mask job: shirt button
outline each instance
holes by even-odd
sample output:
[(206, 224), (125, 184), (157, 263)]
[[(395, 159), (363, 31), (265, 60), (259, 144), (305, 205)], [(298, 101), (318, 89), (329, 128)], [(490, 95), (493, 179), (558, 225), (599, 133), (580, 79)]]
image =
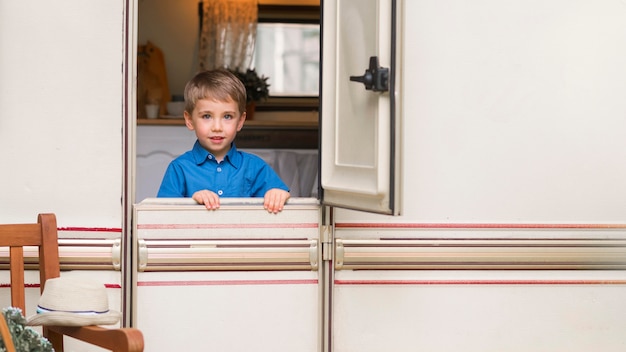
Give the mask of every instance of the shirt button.
[(221, 166), (220, 168), (219, 166), (217, 169), (217, 172), (221, 172), (222, 170)]
[(220, 195), (224, 194), (223, 193), (223, 191), (222, 190), (218, 190), (217, 194)]
[(212, 155), (208, 155), (208, 159), (213, 159), (213, 156)]

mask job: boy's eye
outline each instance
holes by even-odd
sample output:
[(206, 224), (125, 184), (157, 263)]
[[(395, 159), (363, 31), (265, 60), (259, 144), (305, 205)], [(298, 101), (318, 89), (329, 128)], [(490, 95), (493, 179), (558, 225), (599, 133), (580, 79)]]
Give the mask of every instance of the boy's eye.
[(224, 117), (224, 119), (229, 120), (233, 118), (233, 116), (229, 114), (225, 114)]
[(209, 114), (205, 114), (201, 115), (201, 118), (206, 119), (212, 118), (211, 117), (211, 115)]

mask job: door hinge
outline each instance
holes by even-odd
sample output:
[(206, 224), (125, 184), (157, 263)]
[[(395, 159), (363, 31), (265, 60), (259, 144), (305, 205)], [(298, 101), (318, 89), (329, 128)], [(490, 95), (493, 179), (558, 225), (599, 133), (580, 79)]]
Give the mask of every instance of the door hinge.
[(321, 235), (320, 239), (322, 251), (322, 261), (328, 261), (333, 259), (333, 242), (332, 227), (328, 225), (321, 226)]

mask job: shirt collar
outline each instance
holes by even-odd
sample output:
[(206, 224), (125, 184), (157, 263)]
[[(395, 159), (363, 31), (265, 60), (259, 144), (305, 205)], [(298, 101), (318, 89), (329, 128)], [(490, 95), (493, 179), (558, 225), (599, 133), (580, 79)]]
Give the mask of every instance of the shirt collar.
[[(200, 165), (209, 160), (215, 161), (215, 156), (201, 146), (197, 139), (194, 145), (192, 151), (196, 164)], [(223, 160), (227, 161), (236, 168), (240, 168), (243, 158), (239, 152), (238, 152), (234, 142), (233, 142), (229, 151)]]

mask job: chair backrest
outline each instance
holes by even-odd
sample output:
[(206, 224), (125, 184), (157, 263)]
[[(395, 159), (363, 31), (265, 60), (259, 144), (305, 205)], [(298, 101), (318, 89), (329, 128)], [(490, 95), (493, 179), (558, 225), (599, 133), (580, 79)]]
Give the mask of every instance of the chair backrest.
[(37, 223), (21, 224), (0, 224), (0, 247), (9, 247), (10, 263), (11, 305), (22, 309), (23, 313), (26, 317), (25, 287), (25, 280), (24, 275), (25, 271), (24, 252), (24, 247), (29, 246), (33, 246), (38, 247), (39, 252), (40, 289), (42, 293), (47, 279), (60, 276), (60, 264), (59, 259), (57, 225), (55, 214), (39, 214)]
[[(25, 308), (25, 268), (24, 247), (38, 247), (39, 256), (40, 288), (42, 293), (47, 279), (60, 277), (60, 267), (56, 218), (54, 214), (39, 214), (37, 223), (27, 224), (0, 224), (0, 247), (9, 247), (10, 259), (11, 305), (22, 309), (23, 315), (27, 316)], [(142, 352), (144, 348), (143, 334), (136, 328), (106, 328), (98, 326), (68, 327), (62, 326), (43, 326), (43, 335), (48, 338), (57, 352), (63, 352), (63, 339), (64, 335), (113, 351), (128, 352)]]

